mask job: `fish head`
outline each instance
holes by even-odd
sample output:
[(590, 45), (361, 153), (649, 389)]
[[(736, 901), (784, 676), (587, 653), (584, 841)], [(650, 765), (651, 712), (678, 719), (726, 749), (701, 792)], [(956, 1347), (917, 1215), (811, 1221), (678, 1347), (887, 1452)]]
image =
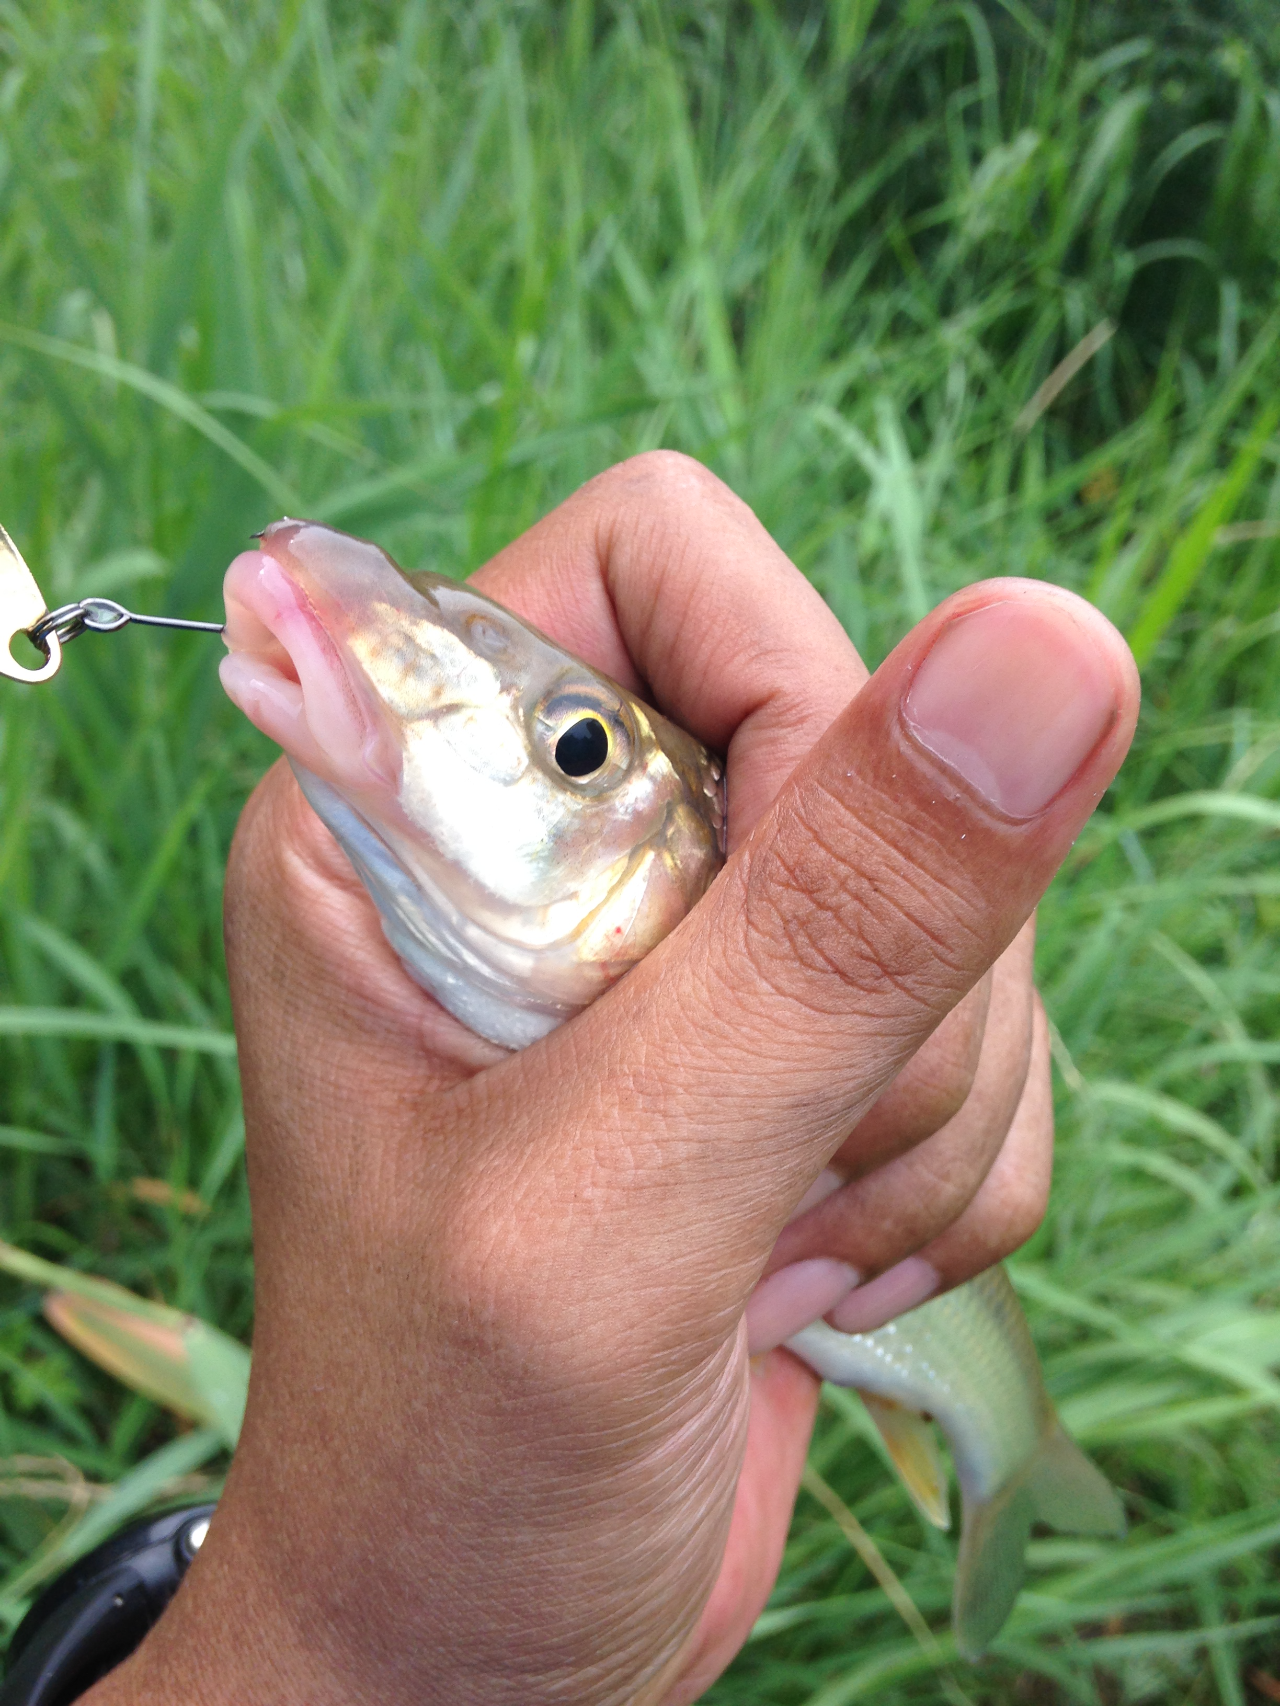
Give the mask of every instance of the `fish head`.
[(225, 689), (251, 720), (285, 749), (310, 802), (340, 841), (379, 908), (387, 935), (411, 973), (472, 1028), (509, 1047), (522, 1046), (595, 999), (674, 927), (702, 894), (724, 859), (724, 798), (721, 766), (701, 745), (623, 688), (475, 590), (430, 573), (406, 574), (377, 546), (312, 521), (280, 521), (260, 535), (260, 549), (238, 556), (227, 573)]

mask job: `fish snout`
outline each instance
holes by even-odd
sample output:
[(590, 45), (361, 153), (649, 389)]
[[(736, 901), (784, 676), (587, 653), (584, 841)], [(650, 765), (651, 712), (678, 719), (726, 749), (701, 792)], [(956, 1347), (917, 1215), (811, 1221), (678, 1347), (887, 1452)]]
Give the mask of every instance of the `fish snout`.
[(365, 790), (372, 786), (396, 786), (400, 767), (395, 745), (342, 642), (295, 570), (286, 546), (298, 526), (278, 524), (263, 537), (264, 549), (243, 552), (231, 563), (224, 581), (227, 656), (219, 668), (224, 689), (246, 716), (292, 758), (339, 788)]

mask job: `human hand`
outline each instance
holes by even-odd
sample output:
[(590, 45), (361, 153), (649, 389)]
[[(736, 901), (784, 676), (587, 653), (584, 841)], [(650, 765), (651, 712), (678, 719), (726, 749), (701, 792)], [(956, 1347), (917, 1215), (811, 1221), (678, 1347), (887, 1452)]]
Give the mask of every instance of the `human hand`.
[[(733, 859), (697, 911), (617, 988), (573, 1022), (515, 1058), (470, 1035), (403, 975), (345, 861), (278, 766), (247, 808), (228, 873), (228, 945), (243, 1066), (257, 1257), (258, 1318), (249, 1416), (218, 1517), (187, 1585), (135, 1660), (100, 1685), (93, 1701), (665, 1701), (694, 1700), (739, 1646), (773, 1582), (811, 1423), (817, 1381), (782, 1351), (748, 1367), (745, 1304), (767, 1263), (773, 1274), (750, 1311), (759, 1343), (835, 1277), (835, 1260), (884, 1276), (921, 1251), (945, 1285), (970, 1277), (1023, 1237), (1044, 1201), (1047, 1087), (1030, 1037), (1027, 918), (1125, 751), (1136, 714), (1136, 679), (1121, 641), (1098, 615), (1056, 589), (1007, 581), (969, 589), (921, 624), (869, 683), (834, 619), (736, 499), (695, 464), (657, 454), (605, 474), (483, 570), (477, 583), (727, 753)], [(831, 1158), (855, 1183), (786, 1225)], [(872, 1296), (875, 1279), (836, 1307)]]

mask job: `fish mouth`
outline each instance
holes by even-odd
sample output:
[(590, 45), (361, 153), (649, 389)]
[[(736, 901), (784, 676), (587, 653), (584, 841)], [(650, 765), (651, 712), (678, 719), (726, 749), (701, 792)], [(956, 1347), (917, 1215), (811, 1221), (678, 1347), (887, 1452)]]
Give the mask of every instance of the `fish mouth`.
[[(357, 575), (349, 591), (315, 570), (314, 554), (299, 535), (334, 534), (313, 524), (281, 520), (259, 535), (259, 548), (240, 553), (231, 564), (224, 580), (226, 656), (219, 665), (223, 689), (244, 714), (291, 758), (336, 787), (356, 792), (397, 787), (400, 769), (399, 747), (359, 666), (342, 640), (368, 575)], [(387, 558), (377, 552), (386, 571), (397, 573)]]

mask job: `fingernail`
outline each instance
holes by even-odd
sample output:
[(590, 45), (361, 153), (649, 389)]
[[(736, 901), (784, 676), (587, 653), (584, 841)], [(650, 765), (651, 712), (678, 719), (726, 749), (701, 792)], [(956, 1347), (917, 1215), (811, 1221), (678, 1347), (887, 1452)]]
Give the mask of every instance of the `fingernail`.
[(745, 1312), (749, 1354), (756, 1355), (771, 1349), (827, 1313), (857, 1285), (859, 1275), (850, 1265), (833, 1259), (816, 1258), (796, 1262), (772, 1274), (758, 1284), (747, 1303)]
[(923, 1258), (912, 1255), (844, 1298), (841, 1303), (827, 1311), (831, 1324), (841, 1331), (849, 1333), (868, 1333), (925, 1302), (938, 1291), (942, 1283), (940, 1273)]
[(828, 1168), (822, 1171), (794, 1209), (788, 1220), (788, 1225), (798, 1219), (842, 1186), (844, 1181), (840, 1174)]
[(940, 635), (920, 665), (903, 705), (903, 718), (916, 739), (998, 809), (1012, 817), (1030, 817), (1042, 810), (1073, 776), (1101, 738), (1116, 713), (1115, 687), (1100, 647), (1070, 608), (1042, 601), (1017, 599), (996, 603), (954, 620)]

